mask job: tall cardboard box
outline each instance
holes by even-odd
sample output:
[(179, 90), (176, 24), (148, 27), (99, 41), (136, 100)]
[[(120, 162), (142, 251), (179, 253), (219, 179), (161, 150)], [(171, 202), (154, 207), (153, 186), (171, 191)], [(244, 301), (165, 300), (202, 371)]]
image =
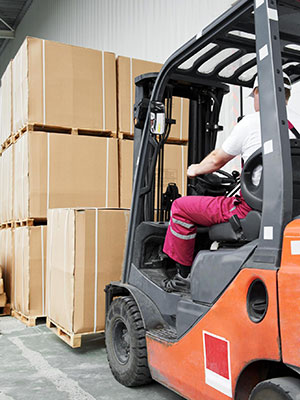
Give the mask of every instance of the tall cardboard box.
[(15, 143), (14, 194), (14, 220), (22, 220), (30, 218), (40, 219), (47, 218), (47, 208), (80, 207), (119, 207), (118, 188), (118, 158), (117, 139), (100, 137), (36, 132), (27, 132)]
[(7, 295), (7, 302), (13, 305), (14, 293), (14, 282), (13, 259), (13, 229), (9, 228), (4, 229), (0, 229), (0, 265), (2, 268), (2, 276), (4, 283), (4, 288)]
[(13, 207), (14, 193), (13, 186), (14, 164), (14, 146), (12, 145), (5, 149), (0, 158), (0, 223), (9, 222), (13, 220)]
[[(163, 190), (166, 190), (168, 183), (177, 183), (180, 195), (186, 195), (187, 177), (187, 146), (183, 145), (169, 144), (165, 144), (164, 161), (164, 171)], [(120, 196), (120, 207), (127, 208), (131, 206), (133, 170), (133, 150), (134, 144), (133, 140), (119, 140), (119, 150)]]
[(14, 302), (13, 307), (15, 311), (19, 312), (28, 317), (38, 317), (46, 315), (46, 301), (45, 297), (46, 279), (46, 256), (47, 234), (47, 226), (34, 226), (32, 227), (22, 227), (14, 229)]
[(12, 133), (12, 62), (9, 63), (1, 79), (1, 98), (0, 119), (0, 147)]
[[(118, 104), (118, 127), (119, 137), (124, 137), (131, 136), (134, 134), (133, 113), (135, 101), (135, 78), (140, 75), (152, 72), (159, 72), (163, 64), (161, 64), (142, 60), (119, 56), (117, 60)], [(172, 126), (171, 131), (169, 136), (169, 140), (184, 141), (188, 141), (188, 111), (189, 103), (187, 99), (175, 98), (172, 105), (172, 118), (176, 120), (176, 124)]]
[(48, 239), (47, 278), (47, 295), (48, 317), (59, 326), (71, 333), (85, 333), (103, 331), (105, 324), (105, 298), (104, 287), (112, 281), (120, 280), (126, 235), (129, 219), (129, 210), (115, 209), (51, 209), (48, 213)]
[(13, 128), (14, 134), (28, 123), (35, 123), (45, 125), (116, 132), (116, 70), (114, 54), (35, 38), (27, 37), (13, 60)]

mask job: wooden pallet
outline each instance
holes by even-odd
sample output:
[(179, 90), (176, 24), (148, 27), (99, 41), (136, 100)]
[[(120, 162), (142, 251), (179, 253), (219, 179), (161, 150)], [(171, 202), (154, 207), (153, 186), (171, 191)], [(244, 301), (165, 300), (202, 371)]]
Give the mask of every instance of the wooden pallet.
[(134, 139), (134, 134), (132, 134), (125, 132), (119, 132), (118, 135), (119, 139), (132, 140)]
[(5, 149), (6, 150), (9, 147), (14, 143), (14, 136), (12, 135), (10, 135), (1, 146), (1, 155)]
[(19, 311), (13, 309), (11, 312), (11, 315), (19, 320), (27, 326), (30, 327), (36, 326), (39, 323), (45, 323), (46, 321), (46, 317), (44, 316), (28, 316), (24, 314)]
[(169, 138), (168, 138), (166, 143), (169, 144), (184, 145), (182, 146), (187, 145), (188, 141), (189, 140), (183, 140), (175, 138), (171, 138), (173, 137)]
[(48, 317), (46, 323), (47, 327), (72, 348), (77, 348), (81, 347), (82, 341), (82, 337), (88, 335), (95, 334), (104, 335), (104, 331), (91, 332), (83, 333), (76, 333), (78, 334), (67, 332), (69, 331), (65, 329)]
[(10, 316), (11, 315), (11, 311), (10, 304), (6, 304), (4, 307), (0, 307), (0, 317), (6, 316)]
[[(168, 138), (166, 143), (169, 144), (186, 145), (187, 145), (188, 141), (189, 140), (183, 140), (170, 137), (172, 138)], [(129, 140), (133, 140), (134, 138), (134, 134), (132, 134), (124, 132), (120, 132), (119, 131), (118, 136), (120, 139)]]
[(57, 133), (77, 135), (108, 137), (116, 137), (116, 133), (107, 130), (85, 129), (69, 127), (52, 125), (46, 125), (35, 123), (30, 123), (32, 124), (27, 124), (21, 129), (13, 135), (13, 141), (14, 143), (25, 133), (29, 131), (33, 131)]
[(13, 228), (14, 226), (14, 221), (6, 221), (8, 222), (4, 222), (0, 224), (0, 228), (2, 229)]
[(47, 219), (45, 218), (29, 218), (27, 219), (14, 221), (13, 225), (15, 228), (22, 227), (29, 227), (34, 226), (47, 225)]

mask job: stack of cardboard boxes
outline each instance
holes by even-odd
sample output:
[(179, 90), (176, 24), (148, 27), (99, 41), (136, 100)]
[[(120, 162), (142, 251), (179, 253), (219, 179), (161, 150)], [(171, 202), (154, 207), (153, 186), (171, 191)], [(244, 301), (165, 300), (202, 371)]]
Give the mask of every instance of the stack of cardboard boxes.
[(73, 347), (80, 347), (82, 334), (103, 331), (105, 326), (105, 297), (104, 288), (109, 282), (121, 280), (121, 269), (127, 229), (129, 221), (129, 210), (115, 209), (86, 209), (53, 209), (48, 211), (48, 243), (47, 278), (48, 327), (53, 328), (55, 332), (60, 334), (61, 338)]
[[(143, 73), (159, 71), (162, 65), (123, 57), (116, 59), (114, 54), (32, 38), (27, 38), (10, 64), (2, 78), (2, 96), (0, 138), (2, 149), (0, 161), (0, 263), (3, 267), (5, 285), (9, 302), (16, 316), (21, 315), (29, 319), (48, 315), (51, 326), (75, 334), (104, 330), (104, 285), (120, 278), (131, 199), (133, 152), (133, 105), (135, 101), (134, 77)], [(176, 119), (165, 152), (165, 188), (168, 182), (176, 182), (181, 193), (185, 193), (187, 160), (188, 104), (182, 99), (175, 99), (172, 118)]]
[[(115, 58), (114, 53), (108, 53), (27, 37), (2, 79), (2, 113), (6, 117), (1, 119), (2, 158), (0, 158), (1, 190), (0, 214), (2, 229), (0, 234), (3, 238), (0, 257), (7, 270), (9, 300), (14, 311), (29, 317), (46, 315), (46, 301), (47, 213), (49, 208), (72, 207), (119, 207), (118, 180), (118, 145), (117, 140)], [(11, 121), (8, 125), (8, 114)]]

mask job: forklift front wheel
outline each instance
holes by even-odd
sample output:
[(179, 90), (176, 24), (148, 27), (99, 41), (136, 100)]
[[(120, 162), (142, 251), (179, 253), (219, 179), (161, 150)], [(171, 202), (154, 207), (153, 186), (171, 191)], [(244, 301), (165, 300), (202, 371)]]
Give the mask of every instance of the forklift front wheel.
[(300, 380), (296, 378), (292, 377), (283, 377), (279, 378), (275, 378), (264, 381), (258, 384), (253, 390), (248, 400), (264, 400), (268, 399), (277, 400), (295, 400), (299, 399), (300, 389)]
[(116, 298), (111, 304), (107, 314), (105, 334), (106, 342), (107, 356), (110, 368), (115, 378), (122, 384), (129, 387), (140, 386), (148, 383), (152, 380), (148, 366), (145, 332), (140, 312), (133, 298), (129, 296)]

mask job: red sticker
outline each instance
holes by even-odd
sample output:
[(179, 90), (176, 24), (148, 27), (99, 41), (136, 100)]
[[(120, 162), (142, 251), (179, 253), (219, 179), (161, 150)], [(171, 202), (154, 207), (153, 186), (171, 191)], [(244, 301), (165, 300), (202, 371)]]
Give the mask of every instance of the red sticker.
[(206, 364), (206, 368), (227, 379), (229, 379), (228, 353), (228, 341), (220, 339), (214, 336), (209, 335), (205, 333), (204, 335), (205, 339)]

